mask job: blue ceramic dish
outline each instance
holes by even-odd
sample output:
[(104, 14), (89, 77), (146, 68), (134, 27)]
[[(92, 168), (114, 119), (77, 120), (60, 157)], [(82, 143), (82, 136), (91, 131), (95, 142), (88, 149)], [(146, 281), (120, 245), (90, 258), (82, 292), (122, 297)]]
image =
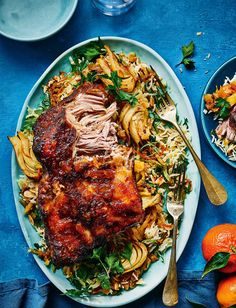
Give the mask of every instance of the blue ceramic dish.
[(1, 34), (9, 38), (21, 41), (34, 41), (46, 38), (56, 33), (69, 21), (75, 10), (78, 0), (52, 0), (44, 2), (41, 0), (0, 0), (0, 34)]
[(208, 82), (204, 90), (201, 101), (201, 110), (200, 108), (201, 116), (201, 120), (204, 133), (209, 143), (212, 148), (220, 158), (233, 167), (236, 168), (236, 162), (234, 161), (229, 160), (227, 156), (213, 143), (212, 142), (211, 131), (215, 129), (216, 128), (218, 123), (216, 123), (218, 122), (213, 120), (213, 116), (211, 114), (205, 115), (203, 111), (204, 111), (205, 107), (205, 103), (203, 98), (206, 93), (212, 93), (216, 90), (216, 85), (218, 87), (223, 84), (226, 77), (233, 78), (236, 72), (236, 57), (233, 57), (222, 65), (213, 75)]

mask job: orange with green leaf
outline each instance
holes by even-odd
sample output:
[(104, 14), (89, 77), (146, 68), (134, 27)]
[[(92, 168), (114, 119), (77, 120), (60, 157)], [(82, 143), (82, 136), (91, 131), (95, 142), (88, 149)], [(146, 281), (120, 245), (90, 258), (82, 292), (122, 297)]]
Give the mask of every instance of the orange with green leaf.
[(208, 273), (213, 270), (219, 270), (225, 273), (231, 273), (236, 272), (236, 224), (221, 224), (216, 226), (215, 226), (208, 231), (205, 236), (202, 242), (202, 251), (204, 257), (208, 262), (204, 270), (203, 277)]

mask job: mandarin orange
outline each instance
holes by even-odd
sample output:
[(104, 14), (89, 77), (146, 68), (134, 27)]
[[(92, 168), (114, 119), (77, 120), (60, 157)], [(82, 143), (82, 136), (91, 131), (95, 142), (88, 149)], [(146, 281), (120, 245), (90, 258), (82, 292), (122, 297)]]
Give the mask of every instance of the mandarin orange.
[(221, 308), (226, 308), (231, 307), (234, 305), (236, 305), (236, 275), (232, 276), (230, 276), (224, 279), (219, 283), (216, 296)]
[(212, 256), (218, 252), (228, 252), (232, 253), (228, 262), (226, 266), (219, 271), (226, 273), (231, 273), (236, 272), (236, 253), (235, 255), (236, 247), (236, 224), (222, 224), (215, 226), (208, 231), (203, 239), (202, 244), (202, 250), (204, 258), (209, 261)]

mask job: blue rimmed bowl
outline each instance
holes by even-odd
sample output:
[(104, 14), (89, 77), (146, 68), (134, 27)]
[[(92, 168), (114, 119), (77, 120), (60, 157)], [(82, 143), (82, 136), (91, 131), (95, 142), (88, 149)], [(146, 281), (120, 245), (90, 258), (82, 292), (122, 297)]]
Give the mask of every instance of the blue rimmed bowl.
[(76, 8), (78, 0), (52, 0), (48, 1), (36, 0), (0, 0), (0, 34), (12, 39), (22, 41), (35, 41), (44, 39), (58, 32), (69, 20), (72, 16)]
[(218, 156), (228, 164), (233, 167), (236, 168), (236, 161), (232, 161), (224, 154), (220, 148), (215, 145), (212, 141), (211, 131), (215, 129), (217, 127), (218, 123), (217, 121), (213, 120), (213, 118), (212, 114), (204, 114), (205, 105), (204, 98), (203, 98), (206, 93), (213, 93), (216, 89), (216, 87), (220, 87), (219, 86), (224, 84), (225, 78), (228, 77), (232, 79), (236, 72), (236, 56), (227, 61), (217, 69), (208, 82), (204, 90), (202, 95), (200, 112), (201, 112), (201, 121), (204, 133), (207, 140), (212, 148)]

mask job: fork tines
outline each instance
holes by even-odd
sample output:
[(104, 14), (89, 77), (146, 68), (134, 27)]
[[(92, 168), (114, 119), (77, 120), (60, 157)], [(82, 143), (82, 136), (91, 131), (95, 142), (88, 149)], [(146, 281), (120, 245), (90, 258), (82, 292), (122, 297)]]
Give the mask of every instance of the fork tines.
[(178, 173), (178, 175), (179, 176), (175, 177), (174, 181), (175, 187), (177, 183), (177, 187), (174, 192), (174, 198), (176, 201), (180, 201), (184, 199), (184, 192), (185, 184), (186, 170), (187, 164), (184, 162), (180, 163), (182, 164), (175, 165), (174, 164), (172, 173)]
[(174, 103), (167, 91), (160, 78), (152, 66), (150, 66), (155, 75), (156, 79), (158, 84), (161, 89), (162, 93), (161, 93), (159, 88), (157, 88), (158, 93), (162, 98), (164, 102), (163, 107), (165, 108), (164, 104), (174, 104)]

